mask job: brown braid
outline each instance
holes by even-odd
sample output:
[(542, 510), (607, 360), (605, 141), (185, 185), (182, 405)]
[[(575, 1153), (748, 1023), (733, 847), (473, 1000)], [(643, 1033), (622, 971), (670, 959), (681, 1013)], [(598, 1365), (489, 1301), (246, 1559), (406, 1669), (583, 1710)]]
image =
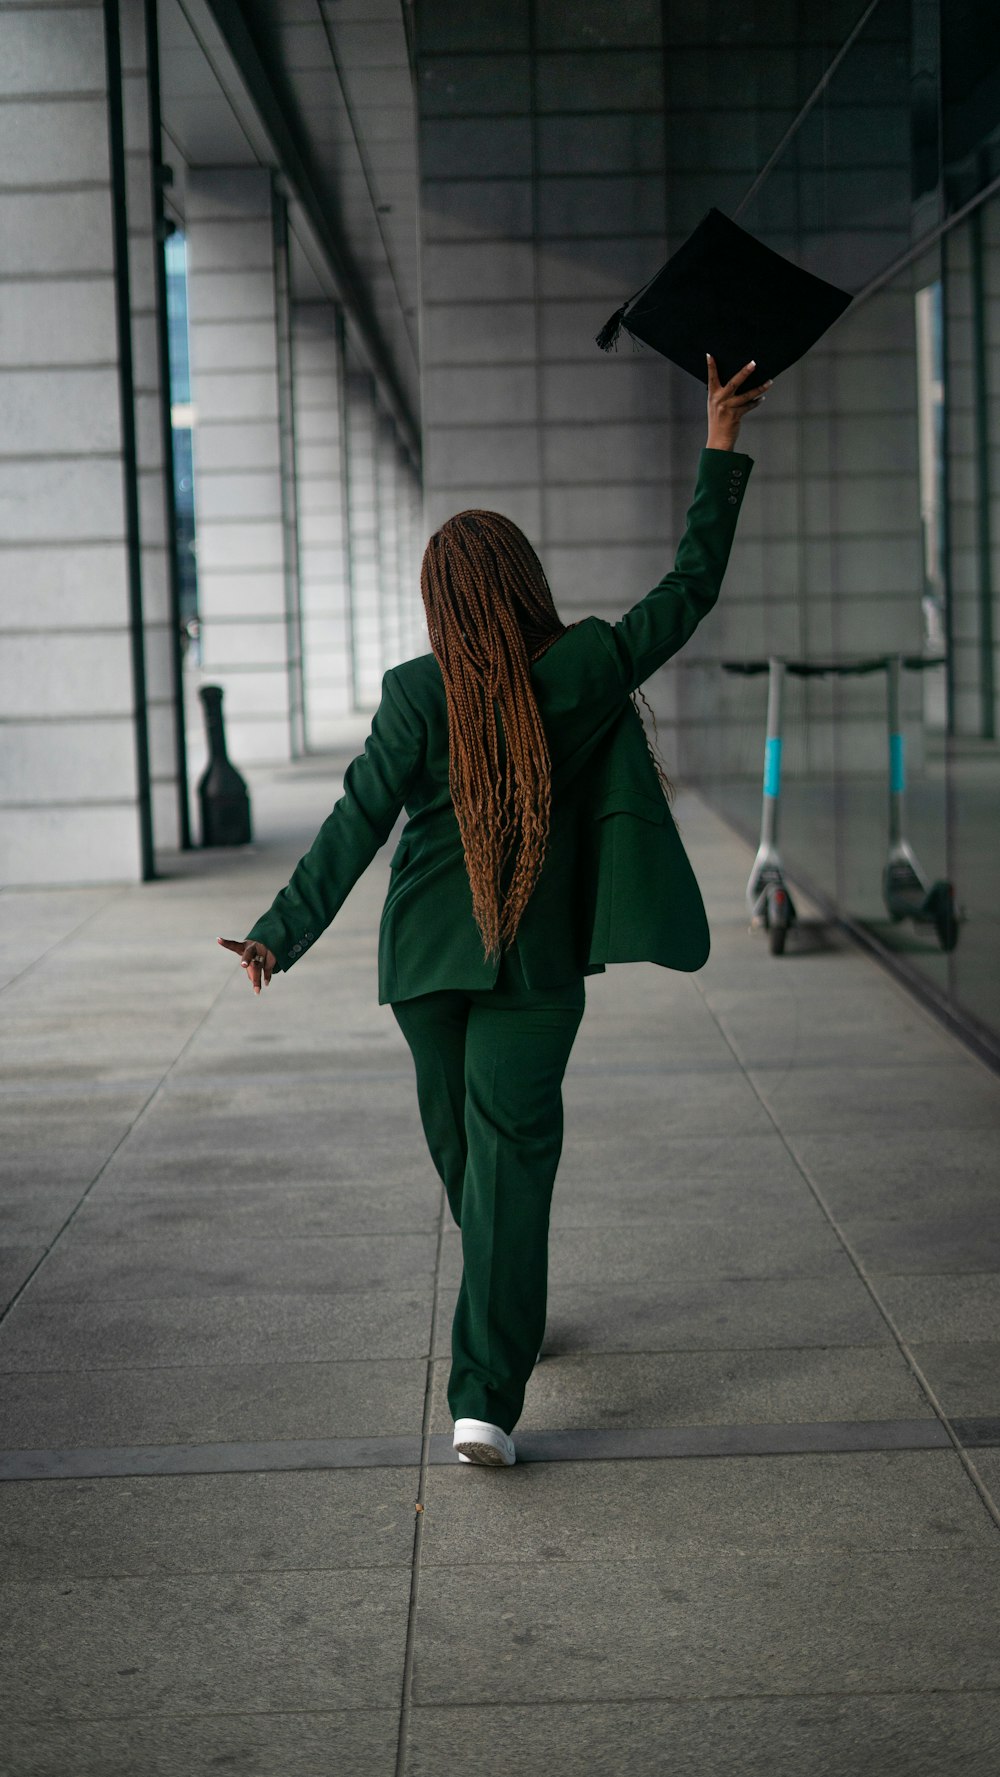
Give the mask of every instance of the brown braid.
[(663, 793), (668, 802), (672, 802), (675, 794), (675, 788), (668, 776), (658, 752), (659, 733), (655, 713), (641, 689), (637, 687), (631, 695), (631, 700), (642, 722), (642, 714), (637, 699), (644, 705), (651, 719), (653, 730), (653, 739), (646, 732), (646, 744), (648, 753), (657, 773)]
[(490, 511), (471, 509), (453, 516), (431, 537), (422, 559), (421, 584), (431, 646), (442, 671), (448, 710), (450, 787), (463, 845), (475, 916), (488, 958), (512, 942), (544, 862), (551, 815), (551, 770), (548, 746), (531, 679), (530, 665), (564, 632), (542, 566), (526, 537), (510, 519)]

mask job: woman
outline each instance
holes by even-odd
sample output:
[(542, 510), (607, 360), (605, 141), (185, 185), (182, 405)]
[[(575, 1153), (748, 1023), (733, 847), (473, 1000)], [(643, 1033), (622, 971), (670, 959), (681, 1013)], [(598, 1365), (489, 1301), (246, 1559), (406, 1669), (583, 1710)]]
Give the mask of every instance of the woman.
[(678, 969), (698, 969), (709, 953), (703, 906), (632, 699), (642, 682), (682, 646), (718, 597), (752, 460), (733, 449), (743, 415), (764, 400), (768, 383), (745, 390), (753, 360), (723, 386), (708, 354), (708, 436), (674, 569), (616, 625), (594, 618), (563, 626), (534, 550), (512, 521), (485, 510), (458, 513), (430, 537), (420, 579), (432, 652), (387, 672), (368, 742), (345, 774), (344, 793), (285, 887), (245, 940), (218, 940), (239, 955), (254, 992), (296, 961), (323, 932), (405, 808), (409, 817), (392, 861), (379, 938), (379, 1003), (389, 1002), (414, 1057), (419, 1108), (428, 1146), (461, 1233), (464, 1269), (453, 1324), (449, 1400), (460, 1459), (499, 1466), (514, 1463), (513, 1431), (544, 1332), (550, 1199), (562, 1143), (562, 1080), (584, 1007), (584, 977), (615, 961), (650, 960)]

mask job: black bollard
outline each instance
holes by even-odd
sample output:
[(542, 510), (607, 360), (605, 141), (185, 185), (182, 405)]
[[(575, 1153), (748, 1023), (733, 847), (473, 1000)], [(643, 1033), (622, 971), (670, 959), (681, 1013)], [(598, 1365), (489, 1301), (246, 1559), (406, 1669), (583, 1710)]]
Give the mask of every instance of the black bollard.
[(201, 818), (202, 846), (219, 846), (248, 844), (252, 839), (250, 801), (245, 781), (228, 759), (222, 711), (223, 689), (218, 686), (202, 686), (199, 694), (204, 707), (209, 751), (209, 762), (198, 783)]

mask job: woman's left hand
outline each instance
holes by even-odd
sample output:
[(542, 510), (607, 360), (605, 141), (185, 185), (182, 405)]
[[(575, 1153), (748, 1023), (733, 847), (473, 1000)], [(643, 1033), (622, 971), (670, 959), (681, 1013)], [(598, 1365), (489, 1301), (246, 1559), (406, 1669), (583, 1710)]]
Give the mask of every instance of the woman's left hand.
[(217, 943), (241, 956), (242, 965), (247, 971), (247, 976), (255, 994), (259, 994), (262, 982), (267, 985), (276, 966), (276, 956), (259, 941), (245, 940), (228, 940), (219, 936)]

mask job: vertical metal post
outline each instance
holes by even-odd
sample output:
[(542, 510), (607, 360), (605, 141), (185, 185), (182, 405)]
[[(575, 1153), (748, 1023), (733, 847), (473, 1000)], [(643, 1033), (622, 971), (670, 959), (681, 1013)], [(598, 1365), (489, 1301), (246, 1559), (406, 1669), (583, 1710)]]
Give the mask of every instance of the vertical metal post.
[(141, 880), (152, 880), (156, 875), (152, 820), (139, 503), (133, 356), (132, 352), (126, 169), (123, 108), (121, 46), (118, 0), (104, 0), (105, 41), (111, 183), (119, 393), (122, 434), (122, 466), (127, 562)]
[(765, 749), (761, 836), (762, 843), (772, 845), (776, 843), (778, 828), (778, 813), (781, 779), (782, 736), (781, 732), (783, 688), (785, 672), (784, 663), (779, 657), (769, 657), (767, 720)]
[(900, 679), (902, 660), (898, 654), (889, 656), (886, 663), (887, 677), (887, 705), (889, 760), (889, 848), (899, 845), (903, 832), (903, 808), (905, 789), (905, 741), (900, 722)]

